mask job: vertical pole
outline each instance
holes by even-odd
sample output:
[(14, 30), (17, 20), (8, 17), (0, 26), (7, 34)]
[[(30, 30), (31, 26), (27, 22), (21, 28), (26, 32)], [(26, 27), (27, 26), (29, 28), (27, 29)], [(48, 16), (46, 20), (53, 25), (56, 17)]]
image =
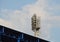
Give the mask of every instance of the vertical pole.
[(22, 38), (23, 40), (24, 36), (22, 33)]
[(24, 34), (22, 34), (18, 37), (17, 42), (20, 42), (20, 40), (24, 40)]
[(20, 38), (18, 38), (17, 42), (20, 42)]
[(34, 35), (35, 37), (39, 36), (39, 31), (36, 31), (35, 29)]
[(38, 38), (38, 42), (41, 42), (39, 40)]
[(36, 37), (37, 36), (36, 31), (35, 29), (34, 36)]
[(3, 28), (3, 34), (4, 32), (4, 26)]

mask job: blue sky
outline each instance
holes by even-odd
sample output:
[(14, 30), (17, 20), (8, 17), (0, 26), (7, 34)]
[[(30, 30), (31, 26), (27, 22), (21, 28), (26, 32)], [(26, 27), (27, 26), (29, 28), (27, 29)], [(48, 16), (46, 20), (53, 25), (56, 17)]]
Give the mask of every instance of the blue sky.
[(31, 1), (27, 0), (0, 0), (0, 5), (1, 7), (0, 8), (7, 9), (5, 8), (9, 9), (13, 9), (12, 10), (18, 9), (19, 10), (20, 9), (25, 5), (34, 3), (36, 0), (29, 0)]
[[(15, 29), (26, 33), (32, 35), (33, 35), (32, 31), (31, 30), (31, 19), (30, 19), (33, 14), (35, 13), (42, 18), (40, 19), (41, 21), (41, 28), (40, 33), (41, 31), (40, 38), (42, 38), (48, 40), (52, 42), (60, 42), (60, 32), (59, 34), (60, 30), (60, 0), (0, 0), (0, 24), (2, 19), (4, 22), (5, 20), (15, 25), (16, 26)], [(29, 25), (28, 26), (28, 24), (29, 24)], [(7, 26), (8, 26), (8, 25), (7, 24)], [(27, 31), (28, 30), (30, 31)]]

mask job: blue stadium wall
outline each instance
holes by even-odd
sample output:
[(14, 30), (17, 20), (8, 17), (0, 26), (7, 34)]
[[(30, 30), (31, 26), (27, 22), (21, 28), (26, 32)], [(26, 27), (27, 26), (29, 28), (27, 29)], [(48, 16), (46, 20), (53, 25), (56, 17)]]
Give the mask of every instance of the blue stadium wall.
[(30, 35), (24, 33), (11, 29), (4, 26), (0, 25), (0, 42), (49, 42), (49, 41), (41, 39), (41, 38), (34, 37)]

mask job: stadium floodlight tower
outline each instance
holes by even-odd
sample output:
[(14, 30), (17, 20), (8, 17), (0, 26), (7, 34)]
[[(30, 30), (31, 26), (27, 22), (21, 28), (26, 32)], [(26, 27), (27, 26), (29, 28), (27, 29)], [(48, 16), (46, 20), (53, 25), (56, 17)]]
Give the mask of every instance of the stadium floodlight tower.
[(34, 14), (31, 19), (32, 25), (32, 30), (34, 33), (35, 38), (36, 37), (39, 36), (39, 32), (40, 26), (40, 18), (35, 15), (37, 14)]

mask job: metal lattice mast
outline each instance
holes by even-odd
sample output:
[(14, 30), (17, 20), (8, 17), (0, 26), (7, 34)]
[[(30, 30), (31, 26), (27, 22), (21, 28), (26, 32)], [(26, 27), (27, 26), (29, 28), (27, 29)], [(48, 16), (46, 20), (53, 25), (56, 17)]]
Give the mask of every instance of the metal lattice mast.
[(35, 37), (39, 36), (39, 32), (40, 26), (40, 18), (35, 15), (37, 14), (34, 14), (31, 19), (32, 21), (32, 30), (34, 33)]

